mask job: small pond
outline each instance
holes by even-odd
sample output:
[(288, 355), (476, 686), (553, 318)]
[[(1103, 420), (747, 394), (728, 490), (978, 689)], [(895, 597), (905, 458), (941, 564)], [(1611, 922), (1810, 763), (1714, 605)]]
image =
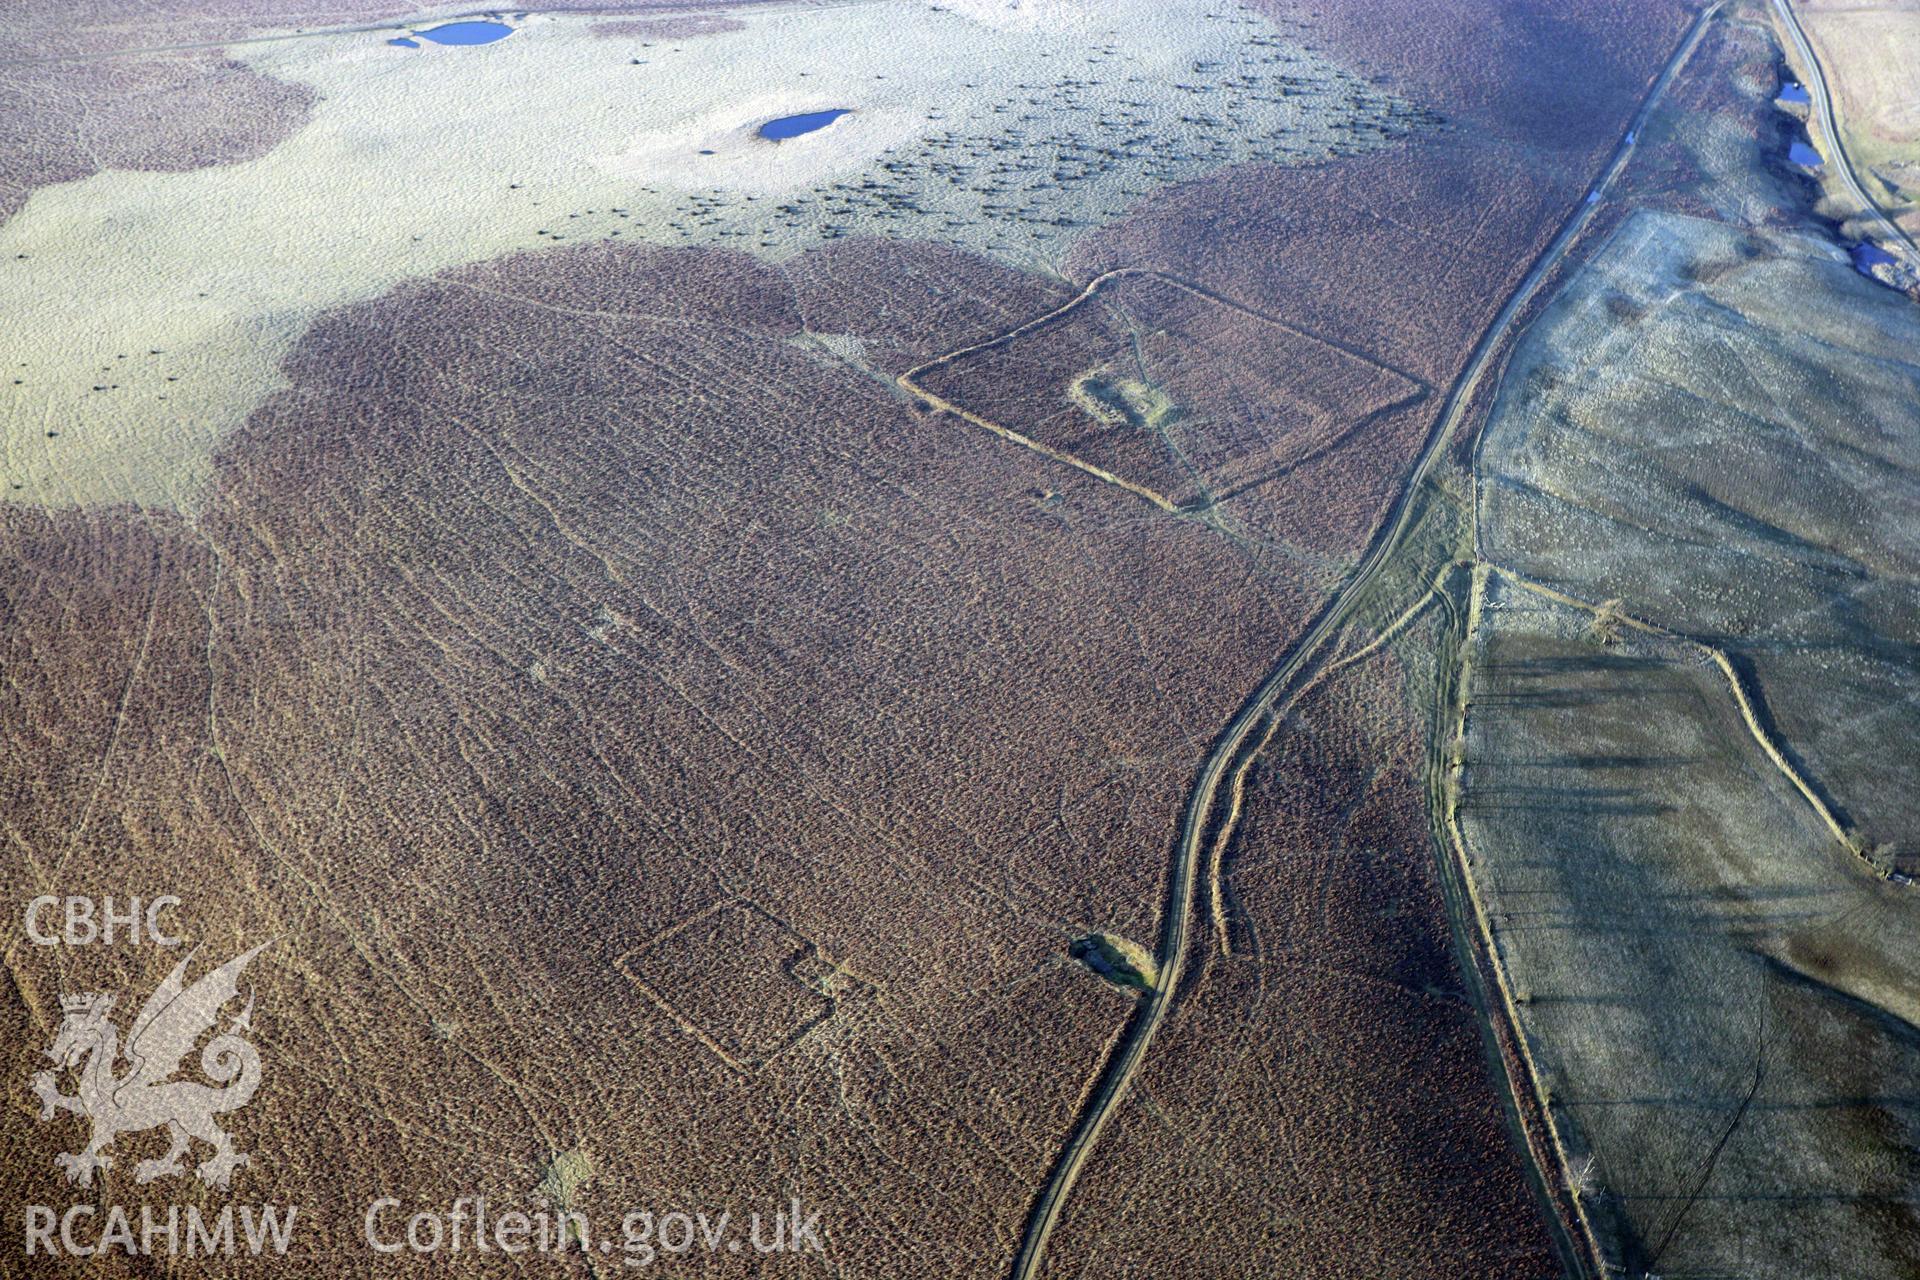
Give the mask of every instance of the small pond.
[(1809, 91), (1802, 85), (1796, 82), (1788, 82), (1782, 88), (1778, 96), (1777, 101), (1797, 105), (1809, 105), (1811, 100)]
[(1870, 274), (1875, 267), (1896, 265), (1899, 261), (1894, 255), (1878, 245), (1870, 242), (1863, 242), (1852, 247), (1852, 257), (1856, 268), (1864, 273)]
[(777, 118), (762, 124), (758, 131), (761, 137), (777, 141), (791, 138), (823, 128), (845, 115), (850, 113), (850, 109), (831, 109)]
[(415, 33), (418, 37), (443, 45), (476, 45), (490, 43), (510, 35), (514, 28), (504, 23), (488, 20), (469, 20), (450, 23)]
[(1824, 159), (1818, 151), (1803, 141), (1794, 141), (1789, 148), (1789, 160), (1794, 164), (1810, 170), (1816, 170), (1824, 167)]

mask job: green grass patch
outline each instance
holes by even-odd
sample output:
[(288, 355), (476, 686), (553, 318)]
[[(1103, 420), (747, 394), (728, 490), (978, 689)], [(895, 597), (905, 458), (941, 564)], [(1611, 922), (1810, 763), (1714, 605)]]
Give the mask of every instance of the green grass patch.
[(1144, 948), (1124, 938), (1100, 933), (1095, 933), (1075, 940), (1069, 947), (1069, 954), (1107, 981), (1122, 988), (1143, 993), (1152, 989), (1155, 972), (1154, 961)]

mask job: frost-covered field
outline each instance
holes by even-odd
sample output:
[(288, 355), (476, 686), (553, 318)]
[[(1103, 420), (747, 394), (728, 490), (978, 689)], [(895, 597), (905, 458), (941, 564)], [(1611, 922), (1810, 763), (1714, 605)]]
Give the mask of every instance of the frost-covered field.
[[(1591, 1152), (1606, 1198), (1588, 1204), (1635, 1269), (1669, 1274), (1906, 1276), (1913, 1273), (1911, 1148), (1920, 1123), (1906, 1086), (1917, 1066), (1914, 890), (1878, 878), (1911, 843), (1920, 776), (1914, 573), (1920, 561), (1920, 495), (1913, 464), (1920, 438), (1920, 315), (1904, 298), (1857, 275), (1832, 243), (1802, 234), (1751, 232), (1709, 220), (1645, 211), (1632, 215), (1521, 344), (1483, 443), (1480, 547), (1494, 565), (1690, 639), (1607, 633), (1595, 615), (1495, 579), (1473, 641), (1461, 820), (1529, 1043), (1576, 1150)], [(1793, 779), (1798, 776), (1833, 817), (1830, 825)], [(1748, 723), (1728, 672), (1755, 710)]]
[[(450, 267), (553, 244), (616, 236), (669, 244), (723, 244), (778, 258), (839, 235), (892, 234), (947, 240), (1033, 267), (1151, 191), (1237, 162), (1290, 162), (1370, 148), (1418, 121), (1379, 91), (1296, 46), (1264, 18), (1187, 0), (1032, 5), (891, 3), (743, 11), (736, 29), (673, 37), (575, 15), (532, 16), (510, 37), (482, 47), (393, 48), (386, 32), (328, 33), (233, 48), (253, 70), (318, 92), (311, 121), (256, 161), (179, 173), (109, 172), (39, 191), (0, 232), (0, 352), (20, 384), (3, 383), (6, 469), (58, 478), (33, 498), (61, 505), (118, 500), (190, 507), (215, 443), (283, 382), (277, 365), (314, 314)], [(852, 112), (822, 131), (776, 144), (756, 134), (766, 118), (832, 107)]]

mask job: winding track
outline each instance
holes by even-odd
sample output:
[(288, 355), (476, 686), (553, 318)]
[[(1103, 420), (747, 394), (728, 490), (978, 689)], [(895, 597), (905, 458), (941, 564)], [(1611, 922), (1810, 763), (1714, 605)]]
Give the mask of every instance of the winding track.
[(1905, 248), (1910, 266), (1920, 271), (1920, 246), (1869, 197), (1859, 181), (1838, 127), (1825, 71), (1789, 0), (1772, 0), (1773, 5), (1806, 73), (1806, 83), (1820, 127), (1833, 154), (1834, 168), (1847, 190), (1864, 212), (1873, 217), (1895, 243)]
[[(1241, 707), (1205, 760), (1186, 810), (1169, 879), (1155, 977), (1120, 1048), (1101, 1075), (1029, 1216), (1011, 1274), (1012, 1280), (1032, 1280), (1038, 1274), (1047, 1243), (1076, 1180), (1128, 1088), (1170, 1008), (1187, 960), (1192, 890), (1223, 779), (1245, 767), (1244, 747), (1297, 677), (1347, 619), (1365, 591), (1400, 544), (1413, 518), (1413, 498), (1458, 430), (1509, 328), (1593, 217), (1602, 201), (1584, 198), (1482, 334), (1448, 396), (1435, 427), (1359, 568)], [(1698, 14), (1645, 96), (1608, 164), (1589, 192), (1603, 196), (1629, 161), (1652, 112), (1724, 3), (1717, 0)], [(1215, 838), (1226, 839), (1224, 825)]]

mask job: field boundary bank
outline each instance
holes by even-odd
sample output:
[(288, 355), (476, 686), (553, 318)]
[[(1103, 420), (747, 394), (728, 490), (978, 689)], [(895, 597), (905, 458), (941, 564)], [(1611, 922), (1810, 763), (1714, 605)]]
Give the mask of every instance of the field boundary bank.
[[(1596, 1280), (1608, 1273), (1599, 1244), (1572, 1191), (1565, 1152), (1547, 1112), (1548, 1100), (1529, 1050), (1495, 950), (1495, 941), (1473, 882), (1469, 863), (1454, 826), (1455, 753), (1452, 746), (1464, 721), (1471, 652), (1470, 614), (1476, 601), (1477, 561), (1457, 558), (1439, 574), (1440, 589), (1422, 598), (1439, 602), (1446, 614), (1435, 658), (1433, 699), (1427, 723), (1427, 763), (1423, 789), (1440, 887), (1466, 993), (1481, 1023), (1483, 1047), (1498, 1088), (1502, 1107), (1519, 1140), (1527, 1182), (1540, 1204), (1557, 1252), (1570, 1280)], [(1465, 573), (1464, 601), (1457, 599), (1464, 589), (1454, 576)]]
[[(1217, 504), (1277, 478), (1343, 445), (1354, 432), (1385, 415), (1419, 402), (1433, 391), (1431, 383), (1370, 353), (1287, 321), (1219, 292), (1194, 279), (1156, 267), (1128, 266), (1108, 270), (1092, 278), (1074, 297), (1003, 332), (929, 359), (896, 376), (894, 382), (901, 390), (925, 405), (1138, 496), (1170, 515), (1198, 515)], [(1156, 279), (1211, 304), (1329, 348), (1410, 384), (1410, 391), (1373, 410), (1295, 458), (1276, 461), (1271, 470), (1238, 480), (1221, 493), (1203, 492), (1201, 497), (1183, 503), (1167, 494), (1125, 478), (1085, 460), (1071, 450), (1048, 445), (1015, 428), (976, 413), (922, 385), (920, 377), (968, 357), (1001, 348), (1064, 319), (1090, 303), (1111, 283), (1131, 279)]]

